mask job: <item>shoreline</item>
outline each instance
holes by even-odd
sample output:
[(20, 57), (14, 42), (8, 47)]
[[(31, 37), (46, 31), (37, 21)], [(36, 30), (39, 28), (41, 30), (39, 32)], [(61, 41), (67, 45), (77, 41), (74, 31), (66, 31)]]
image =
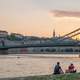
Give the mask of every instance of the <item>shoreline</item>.
[(28, 54), (9, 54), (3, 55), (1, 54), (0, 56), (15, 56), (13, 57), (18, 56), (23, 56), (21, 57), (26, 56), (31, 57), (29, 56), (36, 57), (57, 57), (55, 58), (59, 57), (63, 57), (62, 58), (66, 57), (70, 57), (71, 58), (72, 57), (77, 58), (75, 57), (79, 58), (80, 56), (80, 54), (52, 54), (48, 53), (44, 54), (40, 53), (42, 54), (38, 53), (31, 53), (33, 54), (29, 53), (31, 54), (27, 53)]
[(55, 75), (51, 74), (45, 75), (40, 75), (30, 76), (26, 76), (20, 77), (22, 76), (18, 77), (12, 77), (0, 78), (0, 80), (80, 80), (80, 73), (72, 73), (68, 74), (63, 74)]
[(27, 58), (25, 57), (32, 58), (37, 58), (48, 59), (51, 58), (49, 59), (54, 58), (63, 58), (70, 59), (68, 58), (73, 59), (71, 58), (76, 59), (74, 58), (79, 59), (80, 59), (80, 54), (9, 54), (5, 55), (0, 55), (0, 59), (15, 58)]

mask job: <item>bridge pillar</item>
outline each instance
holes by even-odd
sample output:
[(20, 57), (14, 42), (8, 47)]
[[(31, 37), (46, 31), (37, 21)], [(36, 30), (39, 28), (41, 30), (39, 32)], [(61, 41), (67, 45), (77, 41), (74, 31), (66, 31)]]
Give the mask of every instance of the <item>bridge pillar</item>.
[(80, 55), (79, 53), (79, 57), (80, 59)]
[(3, 54), (8, 54), (8, 50), (0, 50), (0, 54), (5, 55)]

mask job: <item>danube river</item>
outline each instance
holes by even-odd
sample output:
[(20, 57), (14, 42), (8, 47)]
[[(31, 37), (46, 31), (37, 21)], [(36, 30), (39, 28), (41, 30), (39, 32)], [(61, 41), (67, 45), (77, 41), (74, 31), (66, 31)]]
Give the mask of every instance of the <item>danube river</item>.
[(17, 77), (26, 76), (41, 75), (51, 74), (53, 73), (53, 69), (57, 61), (58, 63), (58, 60), (61, 64), (63, 70), (65, 71), (70, 63), (73, 63), (75, 66), (78, 72), (80, 72), (80, 58), (78, 58), (78, 55), (65, 55), (67, 56), (63, 55), (57, 55), (49, 54), (51, 55), (47, 54), (15, 54), (11, 55), (0, 55), (0, 77)]

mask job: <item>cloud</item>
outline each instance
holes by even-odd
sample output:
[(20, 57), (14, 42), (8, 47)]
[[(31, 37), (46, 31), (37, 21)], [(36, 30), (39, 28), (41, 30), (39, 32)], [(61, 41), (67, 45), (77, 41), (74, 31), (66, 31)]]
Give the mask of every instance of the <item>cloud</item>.
[(52, 14), (56, 17), (78, 17), (79, 19), (80, 15), (80, 12), (74, 11), (69, 11), (57, 10), (52, 10), (51, 13), (54, 13)]

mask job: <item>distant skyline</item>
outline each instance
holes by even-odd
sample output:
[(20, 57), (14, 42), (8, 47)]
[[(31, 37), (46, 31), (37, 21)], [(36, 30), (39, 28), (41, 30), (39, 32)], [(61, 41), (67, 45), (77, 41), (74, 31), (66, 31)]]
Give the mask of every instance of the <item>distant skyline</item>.
[(0, 0), (0, 30), (5, 30), (9, 32), (15, 32), (20, 33), (24, 35), (33, 36), (48, 37), (52, 37), (53, 35), (53, 30), (55, 29), (56, 34), (58, 35), (62, 35), (72, 31), (75, 30), (75, 29), (80, 27), (80, 0)]

